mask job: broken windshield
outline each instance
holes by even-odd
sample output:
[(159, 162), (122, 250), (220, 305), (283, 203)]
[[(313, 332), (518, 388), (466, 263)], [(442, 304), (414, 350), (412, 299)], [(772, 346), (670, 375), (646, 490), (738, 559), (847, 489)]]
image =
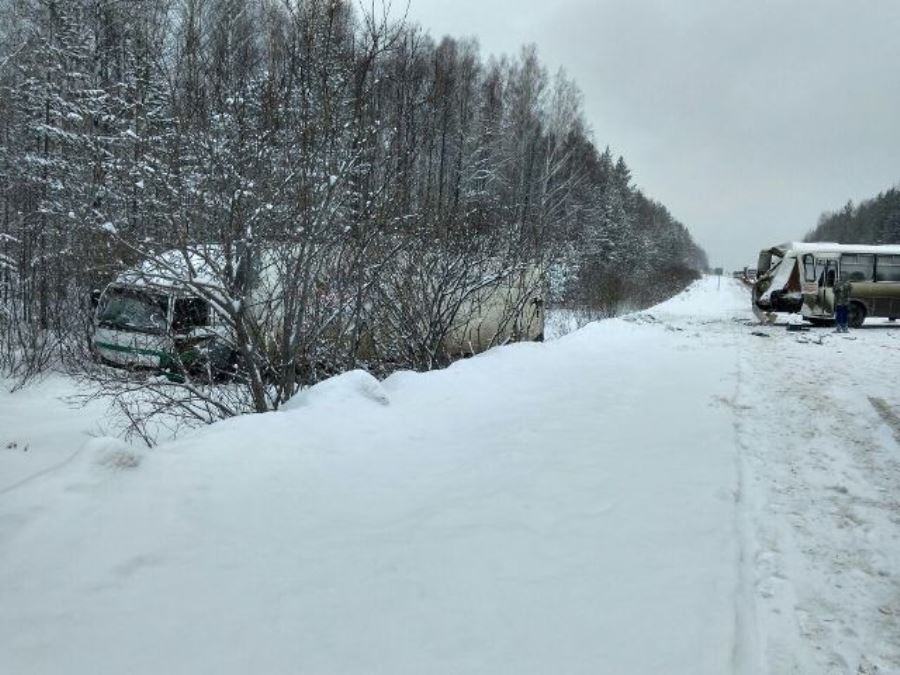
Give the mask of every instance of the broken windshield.
[(105, 294), (98, 311), (98, 322), (100, 326), (122, 330), (160, 334), (165, 332), (168, 326), (168, 296), (123, 288), (109, 288)]

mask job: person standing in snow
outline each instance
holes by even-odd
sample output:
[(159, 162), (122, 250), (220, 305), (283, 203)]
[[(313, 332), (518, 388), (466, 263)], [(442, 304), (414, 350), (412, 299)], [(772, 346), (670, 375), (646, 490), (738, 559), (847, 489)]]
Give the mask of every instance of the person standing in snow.
[(842, 279), (834, 285), (834, 312), (837, 325), (836, 333), (845, 333), (849, 332), (848, 326), (849, 312), (849, 301), (851, 293), (852, 285), (848, 280)]

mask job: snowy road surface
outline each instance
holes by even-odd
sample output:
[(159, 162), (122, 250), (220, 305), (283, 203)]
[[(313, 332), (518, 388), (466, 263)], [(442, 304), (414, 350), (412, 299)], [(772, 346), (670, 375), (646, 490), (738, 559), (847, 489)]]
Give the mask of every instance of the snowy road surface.
[(664, 305), (626, 319), (596, 323), (552, 343), (508, 346), (430, 374), (400, 373), (379, 384), (355, 372), (314, 388), (281, 412), (229, 420), (148, 451), (85, 434), (96, 432), (100, 410), (70, 411), (52, 396), (72, 389), (61, 377), (0, 399), (0, 673), (72, 673), (549, 674), (900, 673), (900, 330), (882, 323), (842, 337), (822, 329), (799, 333), (750, 325), (747, 292), (733, 280), (706, 278)]

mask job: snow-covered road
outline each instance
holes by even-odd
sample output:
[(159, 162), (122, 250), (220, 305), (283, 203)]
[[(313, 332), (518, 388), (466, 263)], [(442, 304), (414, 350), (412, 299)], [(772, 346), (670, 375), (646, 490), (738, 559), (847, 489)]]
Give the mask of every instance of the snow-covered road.
[(68, 389), (61, 379), (0, 399), (0, 672), (21, 673), (677, 673), (900, 673), (900, 389), (900, 330), (881, 324), (841, 337), (824, 330), (796, 333), (750, 325), (747, 291), (733, 280), (708, 278), (652, 311), (599, 323), (550, 343), (512, 345), (429, 374), (400, 373), (379, 384), (361, 372), (348, 374), (314, 388), (282, 412), (230, 420), (145, 452), (102, 437), (84, 443), (99, 414), (96, 408), (73, 415), (48, 395)]

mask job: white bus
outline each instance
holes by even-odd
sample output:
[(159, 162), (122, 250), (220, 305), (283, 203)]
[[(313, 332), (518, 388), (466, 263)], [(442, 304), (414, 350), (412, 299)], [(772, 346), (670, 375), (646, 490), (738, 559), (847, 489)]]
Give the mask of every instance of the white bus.
[(804, 318), (813, 323), (826, 323), (834, 320), (834, 285), (839, 279), (851, 282), (849, 322), (852, 327), (860, 327), (867, 317), (884, 317), (894, 320), (900, 316), (900, 245), (883, 246), (806, 242), (789, 242), (760, 251), (758, 266), (758, 278), (753, 288), (753, 307), (756, 312), (801, 312)]

